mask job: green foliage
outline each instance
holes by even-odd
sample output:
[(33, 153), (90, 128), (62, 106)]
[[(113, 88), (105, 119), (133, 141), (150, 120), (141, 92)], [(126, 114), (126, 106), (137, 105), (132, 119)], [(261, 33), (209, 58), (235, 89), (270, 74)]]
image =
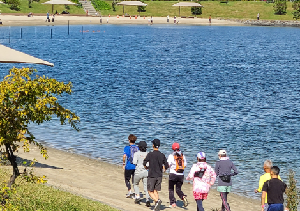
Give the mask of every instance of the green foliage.
[(112, 8), (114, 12), (116, 11), (116, 7), (114, 7), (118, 4), (116, 2), (112, 2)]
[(7, 2), (9, 5), (11, 10), (20, 11), (20, 1), (18, 0), (8, 0)]
[(294, 20), (295, 18), (297, 21), (300, 17), (300, 0), (297, 0), (293, 2), (292, 7), (294, 10), (294, 12), (292, 12)]
[(69, 5), (65, 5), (65, 9), (68, 10), (70, 10), (70, 6)]
[(146, 12), (146, 6), (137, 6), (137, 11), (140, 12)]
[(202, 8), (200, 7), (191, 7), (191, 11), (193, 15), (201, 15), (202, 13)]
[(110, 10), (111, 8), (110, 4), (107, 3), (107, 2), (100, 0), (92, 0), (92, 3), (94, 7), (97, 11), (106, 10)]
[(289, 211), (297, 211), (297, 207), (299, 203), (299, 192), (297, 188), (297, 181), (295, 179), (295, 172), (293, 170), (289, 170), (289, 174), (288, 177), (289, 181), (289, 185), (288, 185), (286, 193), (287, 195), (287, 206), (289, 209)]
[(282, 15), (286, 14), (287, 6), (286, 0), (275, 0), (274, 3), (273, 7), (274, 11), (275, 14), (278, 15)]
[[(47, 150), (42, 145), (35, 141), (35, 138), (29, 130), (28, 125), (31, 123), (35, 123), (39, 124), (52, 119), (52, 115), (56, 115), (60, 120), (61, 124), (69, 123), (74, 129), (78, 130), (77, 125), (79, 118), (76, 114), (65, 108), (60, 105), (57, 98), (64, 93), (71, 94), (72, 85), (70, 81), (67, 85), (54, 79), (36, 75), (31, 77), (36, 70), (27, 68), (17, 69), (19, 68), (12, 68), (0, 84), (0, 151), (5, 150), (5, 154), (13, 167), (13, 175), (15, 179), (19, 174), (17, 164), (13, 153), (17, 151), (21, 142), (24, 150), (25, 151), (29, 152), (30, 144), (34, 144), (39, 147), (44, 158), (48, 159)], [(9, 182), (13, 183), (14, 179)]]

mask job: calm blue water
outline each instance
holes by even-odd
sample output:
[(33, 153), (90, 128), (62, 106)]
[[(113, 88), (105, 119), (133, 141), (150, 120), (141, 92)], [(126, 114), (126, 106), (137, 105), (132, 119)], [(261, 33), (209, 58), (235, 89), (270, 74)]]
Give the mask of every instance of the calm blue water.
[[(241, 173), (234, 178), (234, 191), (243, 195), (254, 197), (253, 191), (258, 185), (259, 176), (263, 173), (262, 165), (265, 159), (271, 159), (282, 169), (282, 176), (286, 182), (288, 169), (296, 169), (298, 180), (300, 173), (299, 165), (300, 135), (300, 49), (299, 42), (300, 28), (250, 27), (193, 26), (156, 25), (151, 26), (101, 25), (83, 26), (88, 32), (81, 34), (82, 26), (70, 26), (70, 35), (67, 34), (67, 26), (45, 27), (23, 27), (23, 39), (20, 39), (20, 27), (0, 27), (0, 43), (54, 63), (54, 68), (35, 65), (29, 65), (38, 69), (40, 73), (66, 82), (70, 81), (74, 84), (73, 94), (59, 99), (62, 104), (76, 112), (81, 118), (79, 134), (68, 126), (61, 127), (57, 121), (39, 126), (32, 126), (32, 130), (38, 140), (50, 146), (101, 159), (120, 165), (123, 147), (127, 144), (127, 138), (130, 133), (136, 134), (139, 140), (145, 140), (150, 145), (153, 138), (159, 138), (162, 142), (161, 151), (167, 154), (171, 153), (171, 145), (174, 141), (179, 142), (189, 161), (189, 168), (196, 159), (196, 153), (201, 150), (207, 153), (209, 163), (214, 166), (218, 150), (225, 148)], [(1, 64), (1, 78), (6, 74), (12, 64)], [(50, 28), (54, 37), (50, 40)], [(9, 44), (9, 31), (12, 38)], [(28, 66), (15, 64), (17, 67)]]

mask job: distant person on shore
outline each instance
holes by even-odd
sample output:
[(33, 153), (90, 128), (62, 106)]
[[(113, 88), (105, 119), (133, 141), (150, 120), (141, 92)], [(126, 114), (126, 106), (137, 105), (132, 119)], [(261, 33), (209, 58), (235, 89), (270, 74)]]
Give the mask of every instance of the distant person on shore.
[(261, 19), (260, 18), (260, 13), (258, 13), (257, 16), (257, 20)]
[(176, 21), (176, 16), (174, 16), (174, 24), (178, 23)]
[[(149, 170), (148, 174), (147, 187), (150, 197), (154, 200), (155, 204), (154, 211), (159, 211), (162, 202), (159, 198), (158, 191), (160, 191), (161, 187), (163, 172), (164, 171), (169, 168), (165, 155), (159, 151), (160, 144), (160, 140), (159, 139), (155, 139), (152, 141), (153, 145), (153, 151), (148, 153), (143, 163), (144, 167)], [(149, 167), (146, 166), (147, 163), (149, 163)]]
[[(255, 193), (262, 192), (262, 189), (265, 182), (271, 179), (271, 173), (270, 175), (272, 166), (273, 165), (271, 160), (266, 160), (264, 163), (263, 168), (265, 172), (266, 173), (261, 176), (260, 177), (259, 181), (259, 185), (258, 189), (255, 189)], [(269, 210), (268, 209), (267, 194), (265, 198), (264, 211), (265, 211)], [(280, 176), (278, 174), (278, 179), (282, 180), (281, 179)]]
[(167, 15), (167, 23), (169, 23), (169, 15)]
[(0, 25), (2, 25), (3, 24), (1, 18), (0, 21)]
[[(271, 179), (264, 183), (262, 190), (261, 204), (262, 206), (261, 211), (264, 211), (265, 201), (266, 197), (269, 206), (267, 211), (284, 211), (284, 207), (283, 203), (284, 203), (283, 193), (286, 191), (287, 185), (281, 181), (278, 177), (279, 176), (280, 170), (277, 166), (273, 166), (271, 169), (270, 176), (271, 174)], [(268, 195), (268, 197), (265, 196)]]
[(203, 205), (202, 204), (204, 199), (207, 199), (208, 193), (210, 188), (214, 183), (216, 179), (216, 175), (215, 172), (212, 167), (207, 164), (206, 161), (206, 156), (204, 152), (199, 152), (197, 155), (197, 164), (194, 164), (191, 169), (186, 179), (189, 180), (193, 180), (193, 194), (195, 201), (196, 199), (197, 207), (197, 211), (204, 211)]
[(173, 152), (168, 156), (168, 160), (167, 161), (169, 165), (170, 170), (169, 179), (169, 193), (170, 207), (176, 208), (177, 207), (176, 203), (176, 199), (174, 196), (174, 186), (176, 186), (176, 192), (180, 199), (183, 200), (184, 206), (185, 207), (189, 206), (188, 205), (187, 196), (185, 195), (181, 189), (182, 185), (183, 185), (184, 175), (184, 170), (187, 164), (186, 158), (180, 150), (180, 146), (179, 143), (174, 142), (176, 143), (173, 143), (172, 148)]
[(217, 189), (220, 193), (221, 198), (222, 202), (222, 211), (230, 211), (230, 207), (227, 201), (227, 196), (231, 191), (232, 184), (232, 180), (231, 177), (238, 174), (238, 172), (235, 166), (231, 160), (227, 156), (227, 152), (224, 150), (220, 150), (218, 154), (219, 159), (220, 160), (216, 162), (215, 168), (215, 172), (218, 177), (218, 185)]
[(147, 182), (148, 172), (144, 167), (143, 162), (147, 155), (147, 143), (144, 141), (142, 141), (138, 143), (139, 151), (134, 154), (133, 160), (133, 164), (137, 165), (136, 166), (134, 177), (134, 183), (135, 199), (135, 203), (138, 204), (139, 204), (141, 199), (140, 200), (139, 184), (140, 180), (143, 180), (145, 194), (146, 196), (146, 206), (149, 207), (150, 207), (150, 203), (149, 194), (147, 190)]
[(173, 152), (169, 155), (168, 160), (167, 159), (170, 168), (169, 181), (169, 191), (170, 207), (176, 208), (177, 207), (176, 203), (176, 199), (174, 196), (174, 186), (176, 186), (176, 192), (180, 199), (183, 201), (184, 207), (188, 206), (187, 196), (182, 192), (181, 187), (183, 185), (184, 175), (184, 170), (187, 164), (186, 159), (182, 152), (180, 151), (180, 147), (179, 143), (174, 142), (176, 143), (173, 143), (172, 148)]
[(151, 15), (151, 26), (153, 23), (153, 17)]
[(55, 15), (53, 14), (52, 18), (52, 22), (54, 22)]
[(123, 159), (123, 165), (125, 181), (126, 186), (128, 189), (128, 193), (126, 194), (126, 198), (131, 198), (133, 193), (132, 194), (131, 188), (130, 179), (132, 179), (132, 183), (134, 183), (134, 179), (135, 167), (136, 167), (133, 163), (133, 158), (135, 153), (139, 150), (135, 143), (137, 139), (136, 135), (130, 134), (128, 137), (129, 146), (125, 146), (124, 148)]
[(209, 17), (209, 23), (211, 23), (211, 14)]
[(49, 10), (46, 15), (46, 17), (47, 17), (45, 22), (50, 22), (49, 14)]

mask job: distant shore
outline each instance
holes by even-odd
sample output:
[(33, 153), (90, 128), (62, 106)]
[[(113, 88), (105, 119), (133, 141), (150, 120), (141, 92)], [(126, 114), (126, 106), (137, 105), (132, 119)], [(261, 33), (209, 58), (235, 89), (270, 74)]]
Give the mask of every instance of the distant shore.
[[(48, 180), (48, 184), (52, 185), (72, 193), (78, 194), (88, 198), (102, 202), (121, 210), (126, 210), (130, 211), (134, 210), (141, 211), (147, 211), (152, 210), (146, 207), (144, 202), (139, 205), (134, 204), (133, 199), (124, 198), (127, 191), (125, 184), (122, 167), (117, 165), (108, 163), (101, 160), (92, 159), (84, 156), (55, 149), (51, 148), (48, 148), (49, 159), (45, 160), (42, 157), (37, 147), (34, 146), (29, 153), (23, 153), (21, 148), (17, 156), (18, 156), (25, 160), (31, 160), (35, 157), (38, 161), (36, 164), (35, 173), (39, 175), (46, 175)], [(260, 209), (260, 201), (231, 193), (228, 198), (230, 205), (232, 211), (256, 211)], [(207, 200), (204, 200), (204, 208), (207, 210), (215, 209), (221, 207), (221, 200), (219, 194), (215, 189), (211, 189)], [(192, 184), (185, 183), (183, 186), (183, 191), (188, 195), (188, 199), (190, 203), (187, 208), (183, 208), (183, 204), (181, 200), (178, 201), (179, 210), (183, 209), (188, 210), (196, 210), (196, 204), (192, 195)], [(168, 195), (168, 176), (164, 175), (160, 197), (163, 202), (162, 210), (169, 210)], [(140, 184), (140, 191), (143, 192), (142, 181)], [(23, 170), (21, 166), (19, 170)]]
[[(28, 17), (24, 15), (6, 15), (1, 14), (0, 18), (4, 24), (1, 26), (28, 26), (61, 25), (68, 25), (68, 23), (71, 25), (75, 25), (100, 24), (100, 17), (90, 16), (74, 16), (56, 15), (54, 18), (54, 22), (46, 22), (46, 16), (36, 15), (32, 17)], [(226, 25), (235, 26), (243, 25), (245, 24), (234, 21), (228, 20), (212, 19), (211, 23), (209, 23), (208, 19), (189, 17), (185, 18), (177, 17), (176, 20), (176, 24), (180, 25), (184, 24), (189, 25), (211, 25), (228, 26)], [(117, 17), (102, 17), (102, 24), (142, 24), (146, 25), (149, 24), (150, 17), (137, 17), (137, 19), (134, 17)], [(171, 16), (169, 22), (167, 22), (167, 17), (153, 17), (153, 24), (174, 24), (174, 18)], [(50, 15), (50, 21), (52, 21), (52, 17)]]

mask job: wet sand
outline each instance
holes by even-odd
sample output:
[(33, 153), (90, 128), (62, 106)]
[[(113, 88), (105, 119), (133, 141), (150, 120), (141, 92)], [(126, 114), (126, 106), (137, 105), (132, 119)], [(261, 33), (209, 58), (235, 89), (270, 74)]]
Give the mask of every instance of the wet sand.
[[(24, 15), (9, 15), (1, 14), (0, 18), (4, 24), (1, 26), (35, 26), (42, 25), (40, 26), (49, 25), (67, 25), (69, 20), (69, 24), (72, 25), (100, 24), (100, 17), (88, 16), (80, 16), (58, 15), (55, 16), (54, 22), (46, 22), (46, 16), (39, 16), (35, 15), (32, 17), (28, 17)], [(245, 24), (234, 21), (228, 20), (212, 19), (211, 23), (209, 23), (208, 19), (196, 18), (177, 18), (176, 21), (180, 25), (184, 24), (193, 25), (217, 25), (224, 26), (228, 25), (233, 26), (239, 26)], [(119, 18), (115, 17), (102, 17), (102, 24), (146, 24), (144, 25), (150, 24), (150, 17), (137, 17), (137, 19), (134, 17), (124, 17), (120, 16)], [(153, 24), (170, 24), (174, 24), (174, 20), (173, 17), (170, 17), (170, 22), (168, 23), (166, 17), (153, 17)]]
[[(35, 173), (38, 175), (46, 175), (48, 180), (48, 184), (76, 194), (99, 201), (121, 210), (131, 211), (133, 210), (140, 211), (153, 210), (153, 202), (151, 208), (145, 207), (145, 201), (142, 201), (141, 205), (135, 205), (133, 199), (125, 198), (127, 191), (124, 181), (123, 170), (121, 166), (108, 163), (101, 160), (92, 159), (84, 156), (55, 149), (48, 148), (49, 159), (45, 160), (41, 156), (37, 147), (33, 147), (29, 153), (19, 152), (17, 155), (23, 159), (29, 160), (36, 158), (38, 161), (35, 168)], [(260, 209), (260, 201), (230, 193), (228, 197), (231, 208), (232, 211), (256, 211)], [(212, 209), (220, 209), (221, 205), (221, 200), (219, 194), (216, 190), (212, 189), (209, 194), (208, 199), (204, 201), (204, 208), (209, 211)], [(196, 210), (196, 204), (192, 196), (192, 184), (184, 183), (183, 188), (184, 193), (188, 195), (189, 205), (186, 209), (180, 199), (177, 203), (178, 207), (177, 210)], [(162, 190), (159, 194), (162, 201), (163, 201), (161, 210), (170, 210), (168, 200), (168, 176), (164, 175), (162, 186)], [(140, 191), (143, 191), (142, 182), (140, 183)], [(23, 171), (22, 166), (19, 170)], [(122, 155), (120, 155), (120, 159), (122, 159)]]

